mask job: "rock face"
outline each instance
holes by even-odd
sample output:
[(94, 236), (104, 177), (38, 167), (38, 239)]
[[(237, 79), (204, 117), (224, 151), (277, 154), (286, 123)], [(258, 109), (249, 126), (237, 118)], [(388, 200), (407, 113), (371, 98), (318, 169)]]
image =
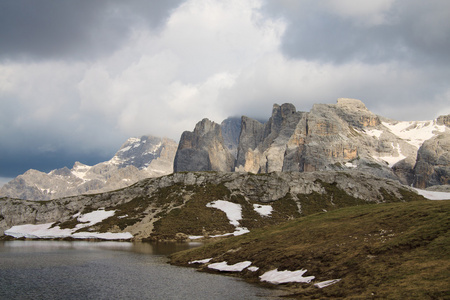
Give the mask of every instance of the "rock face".
[(108, 191), (128, 186), (144, 178), (160, 176), (172, 173), (173, 162), (177, 146), (176, 142), (169, 139), (150, 136), (143, 136), (139, 138), (129, 138), (111, 160), (91, 166), (76, 162), (71, 170), (66, 167), (46, 173), (35, 170), (29, 170), (3, 186), (0, 192), (0, 196), (30, 200), (47, 200), (87, 193), (95, 193)]
[(417, 155), (417, 161), (414, 167), (414, 186), (423, 189), (435, 185), (446, 185), (450, 184), (450, 133), (447, 132), (436, 136), (424, 142), (420, 148)]
[[(270, 119), (265, 124), (245, 116), (241, 117), (240, 135), (234, 156), (234, 142), (226, 146), (223, 138), (224, 130), (220, 131), (217, 123), (205, 134), (202, 128), (206, 128), (206, 120), (200, 121), (193, 132), (184, 132), (179, 146), (174, 167), (175, 172), (182, 171), (212, 170), (217, 171), (232, 170), (241, 172), (264, 173), (286, 171), (306, 172), (326, 170), (343, 170), (354, 169), (385, 178), (394, 179), (408, 185), (427, 186), (448, 183), (448, 163), (445, 154), (449, 152), (443, 140), (448, 141), (450, 116), (442, 116), (432, 121), (423, 121), (403, 122), (387, 119), (376, 115), (367, 109), (363, 102), (355, 99), (339, 98), (336, 104), (315, 104), (310, 112), (297, 112), (293, 104), (274, 105)], [(421, 155), (419, 165), (415, 165), (419, 149), (425, 141), (429, 140), (425, 147), (430, 148), (430, 143), (439, 134), (444, 134), (437, 147), (441, 150), (440, 158), (431, 159), (430, 155), (426, 155), (427, 165)], [(230, 157), (234, 157), (234, 161), (230, 162)], [(222, 164), (216, 159), (223, 159)], [(423, 172), (428, 175), (421, 177)]]
[[(393, 181), (350, 170), (351, 171), (297, 172), (275, 172), (268, 174), (255, 174), (235, 172), (224, 173), (204, 172), (175, 173), (170, 175), (146, 179), (123, 189), (99, 194), (81, 195), (46, 201), (34, 201), (0, 198), (0, 236), (12, 226), (24, 224), (41, 224), (57, 222), (55, 226), (64, 223), (73, 227), (79, 212), (85, 213), (101, 209), (114, 210), (114, 215), (107, 222), (88, 229), (89, 231), (129, 232), (137, 239), (158, 238), (160, 237), (174, 239), (178, 236), (193, 235), (202, 235), (205, 228), (208, 234), (212, 234), (221, 227), (229, 231), (230, 224), (226, 215), (213, 208), (208, 208), (207, 203), (220, 199), (240, 204), (242, 208), (244, 226), (251, 230), (266, 225), (284, 221), (294, 216), (298, 216), (335, 209), (346, 206), (398, 201), (410, 201), (423, 198), (412, 189)], [(272, 205), (273, 211), (270, 217), (261, 216), (254, 211), (255, 204)]]
[(174, 162), (174, 172), (191, 171), (209, 171), (209, 170), (225, 172), (229, 172), (233, 169), (234, 163), (234, 159), (229, 149), (225, 145), (224, 139), (222, 135), (222, 130), (220, 125), (207, 119), (203, 119), (201, 122), (197, 123), (193, 132), (185, 131), (181, 136)]
[(241, 118), (228, 118), (225, 120), (220, 124), (221, 128), (221, 132), (224, 140), (224, 144), (228, 149), (235, 159), (237, 155), (237, 149), (239, 142), (239, 137), (241, 129)]

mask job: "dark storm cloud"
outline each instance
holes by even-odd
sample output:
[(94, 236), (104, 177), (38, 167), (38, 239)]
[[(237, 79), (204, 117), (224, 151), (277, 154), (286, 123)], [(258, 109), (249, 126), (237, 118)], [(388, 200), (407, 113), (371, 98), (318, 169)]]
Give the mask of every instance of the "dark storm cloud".
[(316, 1), (281, 1), (280, 3), (266, 0), (265, 13), (284, 18), (288, 21), (288, 26), (282, 41), (282, 49), (285, 54), (293, 58), (324, 61), (334, 63), (344, 63), (357, 60), (366, 63), (375, 63), (397, 61), (415, 64), (441, 64), (450, 62), (450, 55), (448, 49), (450, 49), (450, 2), (445, 0), (427, 1), (413, 0), (415, 1), (393, 1), (392, 5), (383, 14), (384, 20), (378, 24), (364, 24), (364, 16), (358, 19), (340, 15), (327, 10)]
[(129, 1), (111, 0), (98, 1), (82, 0), (78, 1), (58, 0), (19, 0), (15, 1), (0, 1), (0, 59), (90, 59), (113, 52), (129, 37), (130, 31), (134, 26), (145, 26), (156, 27), (167, 18), (171, 10), (179, 4), (182, 0), (157, 1), (133, 0)]

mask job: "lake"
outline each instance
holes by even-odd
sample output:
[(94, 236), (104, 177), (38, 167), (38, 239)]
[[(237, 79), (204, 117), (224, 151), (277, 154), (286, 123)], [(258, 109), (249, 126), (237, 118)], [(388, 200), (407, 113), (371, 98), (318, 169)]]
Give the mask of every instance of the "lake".
[(237, 278), (198, 272), (194, 269), (178, 267), (167, 264), (167, 256), (171, 253), (195, 246), (195, 244), (163, 244), (116, 242), (57, 241), (38, 241), (0, 241), (0, 299), (7, 299), (269, 299), (275, 295), (275, 291), (247, 283)]

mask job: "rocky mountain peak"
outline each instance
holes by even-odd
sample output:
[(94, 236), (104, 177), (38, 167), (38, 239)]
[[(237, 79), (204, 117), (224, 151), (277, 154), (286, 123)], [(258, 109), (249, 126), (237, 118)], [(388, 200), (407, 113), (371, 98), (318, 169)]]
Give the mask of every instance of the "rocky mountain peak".
[(339, 98), (338, 97), (336, 106), (343, 108), (351, 109), (364, 110), (368, 111), (367, 107), (365, 105), (361, 100), (349, 98)]
[[(438, 124), (448, 124), (449, 116), (442, 116), (435, 121), (424, 121), (402, 122), (381, 118), (369, 110), (361, 100), (340, 97), (335, 104), (314, 104), (310, 112), (299, 112), (292, 103), (274, 104), (270, 118), (264, 124), (245, 115), (241, 118), (239, 139), (237, 141), (237, 154), (230, 155), (232, 147), (227, 147), (222, 144), (222, 132), (210, 129), (207, 137), (200, 137), (200, 132), (212, 124), (205, 120), (198, 123), (194, 132), (184, 132), (178, 151), (184, 158), (176, 161), (175, 171), (224, 170), (230, 166), (229, 157), (234, 157), (234, 171), (241, 172), (264, 173), (286, 171), (305, 172), (329, 170), (344, 170), (355, 169), (381, 177), (398, 180), (407, 185), (427, 186), (437, 184), (446, 184), (446, 179), (450, 171), (450, 165), (447, 161), (448, 144), (441, 142), (449, 139), (445, 135), (446, 127)], [(211, 167), (214, 164), (219, 165), (220, 158), (226, 158), (226, 168)], [(189, 158), (200, 159), (190, 166)], [(426, 140), (425, 148), (418, 154), (418, 150)], [(426, 177), (419, 177), (426, 171), (430, 175)], [(438, 153), (437, 157), (430, 157), (432, 152)], [(444, 134), (444, 138), (432, 138)], [(420, 162), (415, 168), (416, 160)]]
[(194, 130), (199, 136), (202, 136), (211, 132), (216, 132), (214, 131), (220, 130), (220, 125), (212, 121), (207, 118), (204, 118), (204, 119), (197, 123)]
[(448, 127), (450, 127), (450, 114), (446, 115), (443, 115), (438, 117), (436, 121), (438, 125), (444, 125)]

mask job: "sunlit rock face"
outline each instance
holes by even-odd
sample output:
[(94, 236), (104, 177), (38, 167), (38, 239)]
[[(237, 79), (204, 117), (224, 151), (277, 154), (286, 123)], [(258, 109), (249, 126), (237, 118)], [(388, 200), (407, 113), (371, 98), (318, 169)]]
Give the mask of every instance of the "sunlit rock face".
[[(423, 158), (416, 166), (419, 148), (427, 141), (426, 147), (430, 148), (437, 136), (444, 134), (441, 139), (448, 142), (450, 116), (442, 116), (432, 121), (413, 121), (409, 122), (392, 120), (377, 115), (368, 110), (362, 101), (356, 99), (340, 98), (336, 104), (315, 104), (309, 112), (300, 112), (291, 104), (274, 105), (268, 122), (261, 122), (246, 116), (241, 117), (239, 138), (236, 144), (225, 143), (223, 136), (230, 131), (222, 127), (208, 120), (200, 121), (193, 132), (183, 132), (174, 166), (174, 171), (229, 171), (263, 173), (286, 171), (307, 172), (327, 170), (342, 170), (357, 169), (377, 176), (397, 180), (404, 184), (424, 187), (439, 184), (448, 184), (448, 163), (444, 156), (440, 155), (439, 163), (424, 164)], [(440, 142), (438, 147), (444, 154), (449, 153), (444, 142)]]
[(127, 140), (110, 160), (91, 166), (76, 162), (71, 170), (66, 167), (46, 173), (35, 170), (29, 170), (3, 186), (0, 192), (0, 196), (30, 200), (47, 200), (89, 193), (103, 192), (126, 187), (144, 178), (162, 176), (173, 172), (173, 162), (178, 144), (170, 139), (151, 136), (143, 136), (139, 138), (131, 138)]

